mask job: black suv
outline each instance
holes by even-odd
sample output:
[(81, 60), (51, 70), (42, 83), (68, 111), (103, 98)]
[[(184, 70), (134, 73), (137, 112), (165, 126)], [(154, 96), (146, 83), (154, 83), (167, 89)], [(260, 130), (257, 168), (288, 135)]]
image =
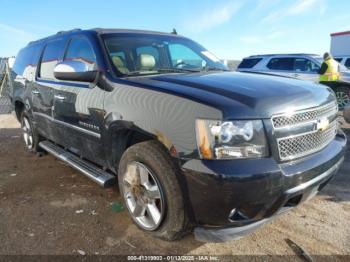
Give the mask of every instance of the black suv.
[(343, 161), (346, 138), (337, 125), (337, 106), (334, 93), (324, 86), (297, 80), (254, 73), (230, 72), (215, 56), (200, 45), (187, 38), (178, 35), (146, 31), (111, 29), (77, 30), (64, 32), (30, 43), (18, 53), (12, 72), (14, 86), (11, 98), (18, 118), (22, 125), (26, 147), (33, 152), (44, 150), (64, 161), (104, 187), (118, 183), (126, 207), (137, 226), (155, 236), (174, 241), (193, 229), (197, 239), (208, 241), (224, 241), (242, 236), (281, 213), (312, 197), (327, 184)]

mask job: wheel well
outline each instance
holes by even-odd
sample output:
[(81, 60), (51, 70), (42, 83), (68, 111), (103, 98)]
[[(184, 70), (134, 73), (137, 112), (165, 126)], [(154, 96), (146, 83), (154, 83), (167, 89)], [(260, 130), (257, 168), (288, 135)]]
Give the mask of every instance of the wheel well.
[(168, 152), (167, 148), (163, 144), (163, 143), (158, 140), (154, 135), (145, 133), (140, 131), (127, 129), (123, 129), (112, 133), (112, 146), (111, 150), (112, 156), (112, 164), (115, 168), (119, 166), (119, 162), (122, 156), (127, 149), (132, 146), (139, 143), (153, 140), (158, 142), (164, 149), (164, 150)]
[(15, 111), (17, 119), (20, 121), (20, 118), (23, 111), (25, 107), (24, 103), (23, 103), (20, 101), (15, 101)]
[(125, 146), (125, 150), (124, 151), (128, 149), (130, 147), (138, 143), (147, 141), (152, 140), (156, 140), (155, 138), (150, 135), (147, 135), (143, 133), (136, 131), (129, 131), (129, 133), (127, 137), (127, 142)]

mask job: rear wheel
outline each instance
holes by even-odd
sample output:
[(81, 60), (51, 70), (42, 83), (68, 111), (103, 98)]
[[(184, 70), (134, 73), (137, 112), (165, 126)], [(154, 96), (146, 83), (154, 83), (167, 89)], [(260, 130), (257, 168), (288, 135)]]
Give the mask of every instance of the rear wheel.
[(349, 88), (343, 87), (339, 86), (341, 87), (338, 87), (334, 88), (334, 91), (337, 99), (339, 110), (343, 110), (343, 109), (350, 101), (349, 92)]
[(123, 155), (119, 165), (118, 178), (120, 192), (123, 198), (124, 203), (127, 208), (132, 219), (137, 226), (143, 230), (157, 237), (167, 240), (174, 240), (182, 237), (188, 228), (188, 224), (182, 194), (178, 180), (176, 176), (176, 170), (170, 158), (161, 146), (155, 141), (147, 141), (129, 147)]
[(26, 112), (22, 112), (21, 117), (21, 125), (23, 133), (23, 137), (27, 150), (31, 152), (36, 153), (39, 151), (39, 142), (40, 138), (35, 129), (29, 116)]

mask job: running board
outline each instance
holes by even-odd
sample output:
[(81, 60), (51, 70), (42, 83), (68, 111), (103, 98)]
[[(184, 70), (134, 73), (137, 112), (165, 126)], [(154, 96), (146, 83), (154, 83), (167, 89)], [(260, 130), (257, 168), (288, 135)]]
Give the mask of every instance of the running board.
[(107, 187), (116, 184), (116, 176), (104, 171), (93, 164), (87, 161), (81, 159), (75, 155), (69, 152), (49, 141), (43, 141), (39, 143), (40, 147), (57, 158), (63, 161), (82, 173), (89, 178), (98, 184), (103, 187)]

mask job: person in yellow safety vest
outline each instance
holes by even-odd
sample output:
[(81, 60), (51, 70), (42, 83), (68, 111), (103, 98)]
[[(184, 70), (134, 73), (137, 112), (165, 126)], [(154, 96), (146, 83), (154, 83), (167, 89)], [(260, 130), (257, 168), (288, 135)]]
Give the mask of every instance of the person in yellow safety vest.
[(324, 62), (323, 62), (319, 71), (320, 76), (319, 77), (319, 81), (320, 83), (325, 82), (334, 82), (339, 81), (340, 77), (339, 68), (339, 63), (335, 60), (333, 58), (328, 52), (326, 52), (323, 57), (324, 58)]

